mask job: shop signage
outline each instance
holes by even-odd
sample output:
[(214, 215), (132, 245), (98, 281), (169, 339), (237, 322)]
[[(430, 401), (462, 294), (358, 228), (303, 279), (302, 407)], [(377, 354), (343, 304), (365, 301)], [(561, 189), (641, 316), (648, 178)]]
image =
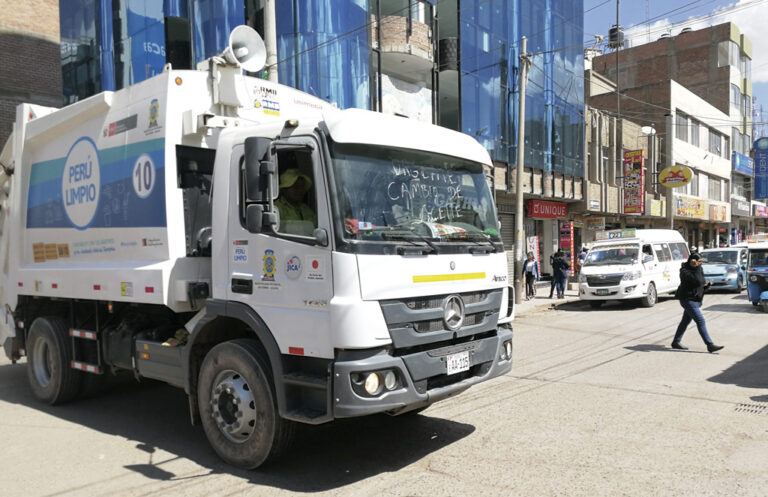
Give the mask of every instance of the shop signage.
[(634, 238), (638, 235), (635, 228), (628, 228), (626, 229), (610, 230), (604, 231), (600, 231), (596, 233), (596, 241), (630, 238)]
[(589, 202), (589, 209), (592, 210), (600, 210), (601, 208), (601, 203), (600, 199), (590, 199)]
[(560, 224), (559, 236), (560, 250), (564, 252), (569, 261), (573, 261), (572, 255), (574, 251), (574, 239), (573, 222), (567, 221), (562, 221)]
[(710, 205), (710, 221), (725, 222), (727, 219), (727, 205)]
[(764, 199), (768, 198), (768, 138), (763, 137), (755, 141), (754, 145), (755, 151), (755, 155), (754, 162), (755, 166), (754, 177), (754, 198), (760, 199)]
[(697, 198), (681, 195), (675, 196), (676, 214), (677, 216), (691, 218), (705, 218), (706, 214), (706, 201)]
[(664, 216), (663, 209), (663, 202), (660, 200), (650, 199), (650, 216)]
[(764, 206), (758, 205), (754, 205), (754, 217), (767, 218), (768, 218), (768, 208)]
[(734, 171), (750, 176), (753, 176), (754, 172), (754, 163), (753, 159), (737, 152), (732, 152), (732, 167)]
[(586, 228), (594, 231), (601, 230), (605, 230), (605, 217), (594, 217), (585, 219)]
[(732, 215), (739, 216), (750, 216), (751, 214), (750, 203), (746, 201), (737, 199), (732, 199), (731, 204), (731, 209)]
[(567, 217), (567, 204), (563, 203), (543, 201), (539, 200), (528, 200), (528, 215), (533, 218), (558, 218)]
[(692, 179), (692, 173), (691, 169), (683, 165), (677, 164), (676, 165), (665, 168), (659, 173), (659, 182), (664, 186), (670, 188), (675, 188), (684, 186)]
[(645, 209), (644, 200), (644, 191), (645, 187), (644, 180), (644, 157), (643, 150), (625, 151), (623, 164), (624, 168), (624, 214), (636, 214), (640, 215), (644, 214)]

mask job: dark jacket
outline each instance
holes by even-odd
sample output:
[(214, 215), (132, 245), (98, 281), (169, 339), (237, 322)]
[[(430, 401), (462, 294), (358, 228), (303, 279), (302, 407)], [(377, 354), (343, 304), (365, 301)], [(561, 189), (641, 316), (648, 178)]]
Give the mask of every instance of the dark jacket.
[(701, 302), (703, 298), (706, 282), (701, 265), (695, 268), (689, 266), (687, 262), (681, 264), (680, 277), (681, 282), (675, 294), (676, 298), (680, 300), (689, 300)]
[(564, 259), (560, 258), (555, 258), (553, 265), (554, 279), (558, 281), (566, 280), (569, 274), (570, 266)]

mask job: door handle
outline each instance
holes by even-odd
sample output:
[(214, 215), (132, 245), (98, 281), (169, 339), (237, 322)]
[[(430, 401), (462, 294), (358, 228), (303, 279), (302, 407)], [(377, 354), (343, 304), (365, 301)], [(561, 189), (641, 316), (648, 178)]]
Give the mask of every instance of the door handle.
[(231, 289), (233, 293), (249, 294), (253, 294), (253, 280), (247, 279), (233, 278), (231, 282)]

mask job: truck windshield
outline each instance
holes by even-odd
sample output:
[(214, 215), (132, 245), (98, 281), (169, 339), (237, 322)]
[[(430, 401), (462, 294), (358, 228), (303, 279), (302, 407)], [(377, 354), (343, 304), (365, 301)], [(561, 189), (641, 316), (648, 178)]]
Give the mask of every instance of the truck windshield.
[(761, 268), (768, 267), (768, 251), (758, 251), (750, 250), (749, 255), (749, 268)]
[(596, 246), (590, 250), (583, 265), (588, 266), (621, 265), (633, 264), (638, 262), (639, 245), (612, 245), (610, 246)]
[(494, 249), (500, 241), (494, 204), (481, 164), (459, 158), (422, 151), (365, 145), (331, 143), (337, 206), (343, 220), (343, 235), (346, 240), (367, 242), (390, 241), (424, 244), (438, 251), (454, 246), (486, 245)]
[(704, 251), (700, 254), (704, 263), (715, 264), (737, 264), (737, 260), (738, 252), (734, 251)]

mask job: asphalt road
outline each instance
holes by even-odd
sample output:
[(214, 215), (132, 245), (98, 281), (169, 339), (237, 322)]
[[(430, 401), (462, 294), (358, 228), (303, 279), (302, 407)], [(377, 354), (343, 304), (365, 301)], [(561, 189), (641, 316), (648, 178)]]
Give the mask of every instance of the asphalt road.
[(0, 494), (12, 496), (227, 495), (468, 496), (768, 495), (768, 315), (755, 311), (742, 295), (716, 294), (707, 296), (704, 309), (712, 337), (726, 348), (718, 354), (708, 354), (692, 324), (683, 342), (690, 351), (672, 351), (668, 346), (682, 311), (676, 301), (665, 299), (650, 310), (615, 303), (596, 311), (581, 303), (525, 314), (515, 321), (515, 365), (511, 373), (407, 418), (369, 417), (302, 429), (290, 455), (280, 463), (252, 471), (240, 471), (221, 463), (208, 445), (201, 428), (190, 425), (184, 393), (161, 383), (122, 381), (100, 396), (53, 408), (35, 402), (27, 386), (26, 365), (0, 360)]

